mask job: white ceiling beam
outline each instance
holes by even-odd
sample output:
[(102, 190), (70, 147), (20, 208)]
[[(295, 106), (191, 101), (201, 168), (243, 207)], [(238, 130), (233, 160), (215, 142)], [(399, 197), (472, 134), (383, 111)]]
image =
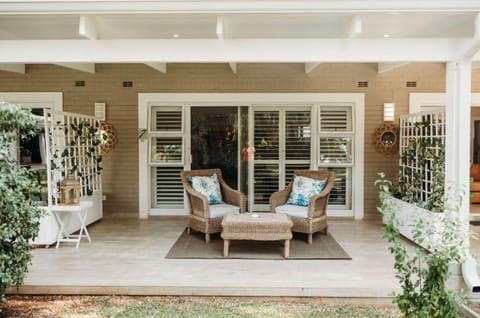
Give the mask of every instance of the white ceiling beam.
[(362, 21), (360, 17), (358, 16), (354, 16), (351, 20), (349, 25), (348, 36), (350, 38), (354, 38), (358, 36), (362, 33)]
[(305, 63), (305, 73), (307, 73), (307, 74), (313, 71), (316, 67), (320, 65), (322, 63)]
[(376, 39), (337, 39), (251, 39), (220, 41), (216, 39), (180, 39), (173, 41), (169, 39), (117, 40), (99, 40), (95, 41), (75, 40), (20, 40), (0, 41), (0, 62), (9, 63), (144, 63), (144, 61), (166, 63), (172, 62), (187, 63), (203, 62), (228, 63), (233, 61), (237, 63), (252, 62), (302, 63), (335, 62), (395, 62), (399, 61), (410, 62), (443, 62), (451, 60), (456, 55), (458, 46), (464, 44), (466, 40), (436, 39), (383, 39)]
[(67, 68), (88, 73), (95, 74), (95, 63), (53, 63), (53, 64)]
[(378, 63), (377, 68), (377, 73), (380, 74), (396, 69), (410, 63), (402, 62), (390, 62), (388, 63)]
[(467, 44), (466, 48), (462, 49), (465, 50), (459, 54), (463, 55), (461, 57), (465, 59), (470, 60), (474, 59), (477, 54), (480, 50), (480, 13), (477, 13), (475, 17), (474, 30), (474, 35), (472, 39), (471, 38), (471, 43)]
[(228, 63), (231, 70), (233, 74), (237, 74), (237, 63), (231, 62)]
[(216, 29), (217, 38), (220, 40), (223, 40), (224, 38), (224, 31), (223, 18), (222, 16), (218, 16), (217, 18)]
[(146, 63), (144, 64), (162, 73), (166, 74), (167, 72), (167, 63)]
[(79, 35), (83, 36), (88, 39), (93, 40), (94, 40), (98, 39), (97, 28), (93, 17), (89, 16), (82, 15), (79, 19)]
[(307, 0), (291, 1), (218, 1), (214, 0), (192, 1), (127, 1), (123, 0), (103, 1), (65, 1), (35, 0), (25, 1), (8, 0), (0, 2), (0, 15), (27, 14), (108, 14), (121, 13), (131, 14), (178, 13), (182, 14), (197, 13), (218, 14), (229, 13), (324, 13), (347, 12), (466, 12), (478, 12), (478, 2), (470, 0), (438, 0), (434, 1), (400, 0), (383, 1), (373, 0), (346, 0), (342, 1), (334, 0), (311, 1)]
[(27, 73), (26, 72), (26, 68), (25, 64), (19, 63), (0, 63), (0, 71), (5, 71), (18, 73), (23, 74)]

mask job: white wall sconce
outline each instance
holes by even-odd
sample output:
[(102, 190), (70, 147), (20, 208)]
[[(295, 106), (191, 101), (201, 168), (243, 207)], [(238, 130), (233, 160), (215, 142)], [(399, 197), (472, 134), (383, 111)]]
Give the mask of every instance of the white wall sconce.
[(394, 121), (395, 117), (395, 103), (384, 103), (383, 113), (385, 122), (389, 122)]

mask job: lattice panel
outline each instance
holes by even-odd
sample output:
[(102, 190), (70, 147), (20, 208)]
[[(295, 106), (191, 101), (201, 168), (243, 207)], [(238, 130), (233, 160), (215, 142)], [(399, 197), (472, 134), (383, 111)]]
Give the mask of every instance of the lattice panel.
[(435, 189), (443, 189), (444, 184), (436, 184), (436, 176), (444, 174), (444, 163), (440, 164), (434, 158), (439, 158), (444, 156), (446, 129), (445, 111), (438, 111), (434, 112), (425, 112), (414, 114), (400, 116), (400, 150), (399, 173), (400, 191), (406, 195), (410, 196), (412, 201), (425, 206), (435, 194)]
[(52, 195), (54, 200), (53, 204), (58, 204), (59, 200), (58, 184), (69, 175), (80, 181), (81, 189), (81, 196), (89, 195), (95, 191), (101, 190), (101, 135), (99, 132), (100, 123), (95, 117), (63, 112), (55, 112), (47, 111), (45, 114), (45, 129), (48, 134), (47, 142), (50, 165), (50, 172), (52, 183)]

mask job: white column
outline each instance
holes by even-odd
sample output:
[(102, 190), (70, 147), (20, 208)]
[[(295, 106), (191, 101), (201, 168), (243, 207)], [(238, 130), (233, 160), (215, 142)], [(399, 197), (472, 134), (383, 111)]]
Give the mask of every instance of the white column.
[(471, 60), (461, 60), (459, 61), (451, 61), (446, 64), (446, 127), (447, 131), (446, 144), (445, 180), (447, 184), (452, 183), (460, 189), (465, 191), (464, 197), (460, 210), (461, 216), (468, 217), (469, 213), (469, 190), (470, 144), (471, 90)]

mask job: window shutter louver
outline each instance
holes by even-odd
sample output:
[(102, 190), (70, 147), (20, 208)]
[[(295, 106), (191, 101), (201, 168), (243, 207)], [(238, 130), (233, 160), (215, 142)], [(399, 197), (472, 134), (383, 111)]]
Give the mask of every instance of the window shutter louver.
[[(255, 157), (254, 174), (255, 178), (254, 185), (254, 200), (255, 204), (268, 204), (270, 195), (274, 192), (278, 190), (278, 178), (279, 170), (278, 166), (279, 154), (279, 111), (255, 111), (254, 116), (254, 135)], [(263, 161), (271, 161), (268, 163)]]
[(285, 140), (286, 160), (303, 160), (310, 161), (310, 142), (311, 136), (310, 115), (310, 111), (286, 111), (286, 131)]
[(347, 137), (324, 137), (320, 139), (320, 162), (327, 163), (343, 163), (352, 161), (351, 150), (351, 139)]
[(254, 144), (256, 149), (255, 156), (257, 160), (278, 160), (279, 156), (279, 115), (278, 111), (256, 111), (254, 117)]
[(183, 207), (183, 193), (184, 195), (183, 187), (180, 176), (180, 171), (182, 171), (184, 167), (153, 167), (154, 179), (154, 200), (152, 200), (155, 208), (179, 208)]
[(182, 107), (152, 107), (152, 129), (150, 129), (154, 131), (177, 132), (182, 132)]
[(173, 137), (171, 138), (153, 138), (152, 158), (152, 162), (171, 163), (182, 163), (182, 137)]
[(326, 132), (331, 131), (331, 132), (350, 131), (352, 130), (352, 124), (351, 107), (322, 107), (320, 111), (320, 127), (322, 132)]
[(329, 199), (329, 206), (349, 206), (350, 204), (349, 192), (351, 180), (351, 168), (344, 168), (339, 167), (335, 168), (328, 169), (335, 171), (336, 175), (335, 174), (335, 179), (334, 186), (331, 191)]

